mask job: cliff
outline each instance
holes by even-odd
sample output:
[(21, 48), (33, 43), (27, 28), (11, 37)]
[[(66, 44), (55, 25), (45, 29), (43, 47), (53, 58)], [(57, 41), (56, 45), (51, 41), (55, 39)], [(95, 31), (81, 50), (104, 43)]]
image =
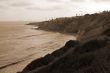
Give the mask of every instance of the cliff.
[[(106, 11), (105, 11), (101, 13), (90, 14), (92, 15), (88, 14), (87, 14), (83, 16), (79, 16), (70, 18), (61, 18), (49, 21), (44, 22), (40, 22), (38, 26), (39, 26), (39, 30), (40, 29), (55, 31), (57, 27), (57, 31), (60, 32), (76, 33), (77, 35), (77, 39), (79, 40), (71, 40), (66, 43), (65, 46), (64, 46), (58, 50), (57, 50), (52, 53), (40, 58), (33, 61), (25, 67), (23, 71), (19, 73), (110, 73), (110, 12)], [(54, 26), (56, 27), (53, 27)]]

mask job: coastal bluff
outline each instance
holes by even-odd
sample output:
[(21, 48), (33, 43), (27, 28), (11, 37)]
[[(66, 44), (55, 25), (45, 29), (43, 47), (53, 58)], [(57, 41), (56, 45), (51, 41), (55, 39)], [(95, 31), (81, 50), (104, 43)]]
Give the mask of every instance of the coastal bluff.
[(100, 13), (91, 14), (87, 14), (83, 16), (70, 17), (66, 18), (58, 18), (51, 20), (42, 22), (32, 23), (27, 25), (34, 25), (38, 27), (37, 29), (42, 30), (57, 32), (66, 33), (75, 34), (77, 38), (77, 40), (69, 40), (64, 46), (59, 49), (55, 51), (50, 54), (48, 54), (45, 56), (37, 59), (33, 61), (24, 68), (22, 72), (17, 72), (20, 73), (110, 73), (110, 12), (108, 11), (104, 11)]

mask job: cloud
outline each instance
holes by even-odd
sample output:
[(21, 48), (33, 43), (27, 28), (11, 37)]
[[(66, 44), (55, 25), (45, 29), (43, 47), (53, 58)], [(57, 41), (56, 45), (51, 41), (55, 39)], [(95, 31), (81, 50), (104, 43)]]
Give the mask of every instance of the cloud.
[(84, 2), (86, 0), (47, 0), (45, 1), (54, 2)]
[(6, 1), (8, 0), (0, 0), (0, 2)]
[(4, 0), (0, 0), (0, 9), (6, 9), (10, 7), (9, 4), (8, 2), (7, 4), (7, 0), (5, 3), (5, 0), (3, 1)]
[(62, 0), (47, 0), (45, 1), (52, 2), (62, 2)]
[(0, 5), (8, 6), (15, 7), (23, 7), (32, 5), (33, 4), (29, 1), (25, 0), (0, 0)]
[(20, 1), (22, 2), (15, 2), (10, 4), (11, 6), (16, 7), (22, 7), (31, 6), (33, 4), (29, 2), (24, 2)]
[[(81, 2), (85, 0), (28, 0), (30, 1), (24, 0), (0, 0), (0, 4), (3, 4), (5, 6), (10, 7), (10, 6), (15, 8), (16, 7), (25, 7), (23, 8), (28, 7), (33, 9), (44, 10), (42, 9), (46, 10), (47, 9), (47, 10), (51, 10), (55, 9), (56, 10), (61, 9), (62, 4), (63, 6), (66, 5), (66, 7), (68, 3), (69, 7), (72, 3), (77, 2)], [(70, 5), (69, 6), (69, 4), (70, 4)], [(33, 6), (35, 7), (32, 7)], [(45, 8), (45, 7), (46, 7), (46, 8)]]
[(0, 4), (0, 8), (3, 8), (2, 4), (1, 6)]
[(110, 9), (110, 0), (0, 0), (0, 15), (1, 13), (0, 17), (1, 15), (0, 19), (3, 19), (3, 17), (7, 19), (8, 17), (10, 21), (11, 18), (16, 19), (18, 16), (20, 20), (21, 19), (24, 17), (24, 19), (34, 19), (41, 18), (41, 20), (47, 18), (49, 18), (50, 15), (50, 17), (53, 16), (57, 17), (62, 16), (71, 16), (77, 14), (82, 14), (94, 12), (101, 11), (105, 10)]
[(110, 1), (110, 0), (93, 0), (96, 1)]
[(27, 9), (35, 10), (40, 11), (52, 11), (57, 10), (61, 10), (63, 8), (58, 7), (54, 7), (48, 8), (50, 7), (45, 8), (39, 7), (28, 7)]
[(43, 1), (35, 2), (36, 3), (32, 6), (26, 8), (29, 9), (33, 10), (37, 10), (41, 11), (39, 10), (44, 11), (52, 11), (55, 10), (53, 11), (58, 10), (66, 10), (70, 8), (76, 7), (78, 6), (70, 1), (72, 0), (50, 0), (52, 1), (48, 0)]
[(93, 0), (96, 2), (110, 2), (110, 0)]
[(73, 2), (85, 2), (85, 0), (70, 0)]

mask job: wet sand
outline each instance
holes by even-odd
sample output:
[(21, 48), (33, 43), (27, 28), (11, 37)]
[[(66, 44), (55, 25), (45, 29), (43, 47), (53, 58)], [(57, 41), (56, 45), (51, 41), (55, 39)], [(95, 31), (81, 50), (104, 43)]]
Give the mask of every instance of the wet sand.
[(53, 32), (50, 32), (39, 30), (30, 29), (34, 26), (31, 26), (23, 25), (27, 23), (24, 23), (9, 22), (7, 23), (0, 23), (0, 73), (16, 73), (17, 71), (21, 71), (25, 66), (33, 60), (37, 58), (42, 57), (47, 54), (50, 53), (58, 48), (63, 46), (65, 43), (67, 41), (71, 39), (75, 39), (75, 37), (71, 35), (62, 34)]

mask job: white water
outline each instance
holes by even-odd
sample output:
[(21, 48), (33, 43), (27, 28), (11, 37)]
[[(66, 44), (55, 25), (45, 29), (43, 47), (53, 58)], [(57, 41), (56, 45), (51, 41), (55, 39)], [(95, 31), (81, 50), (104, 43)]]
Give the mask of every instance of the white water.
[[(13, 22), (15, 23), (0, 23), (0, 68), (2, 67), (4, 67), (5, 68), (0, 69), (0, 72), (1, 73), (16, 73), (17, 71), (21, 71), (25, 66), (33, 60), (43, 56), (61, 47), (65, 44), (65, 42), (71, 39), (75, 39), (75, 37), (71, 35), (66, 35), (58, 33), (49, 32), (40, 30), (36, 30), (32, 29), (31, 30), (32, 26), (22, 25), (26, 23), (17, 23)], [(3, 66), (8, 66), (6, 67)]]

